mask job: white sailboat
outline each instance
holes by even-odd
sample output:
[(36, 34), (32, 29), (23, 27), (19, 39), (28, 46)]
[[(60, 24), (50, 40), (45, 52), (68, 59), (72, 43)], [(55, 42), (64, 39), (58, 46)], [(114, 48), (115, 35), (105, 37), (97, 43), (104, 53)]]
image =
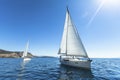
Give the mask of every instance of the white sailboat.
[(24, 52), (23, 53), (22, 57), (24, 61), (27, 61), (32, 59), (27, 57), (28, 51), (29, 42), (27, 42), (26, 48)]
[(62, 64), (75, 67), (89, 69), (91, 68), (91, 61), (87, 54), (87, 53), (83, 45), (79, 35), (76, 28), (73, 23), (68, 9), (67, 9), (65, 22), (64, 27), (64, 29), (61, 43), (58, 54), (60, 55), (60, 60), (61, 64)]

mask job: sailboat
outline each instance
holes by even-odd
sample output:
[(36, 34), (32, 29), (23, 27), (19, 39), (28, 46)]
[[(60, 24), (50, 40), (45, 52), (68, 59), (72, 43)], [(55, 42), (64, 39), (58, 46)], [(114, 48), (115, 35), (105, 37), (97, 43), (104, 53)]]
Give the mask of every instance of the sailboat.
[(77, 30), (75, 26), (72, 21), (68, 8), (67, 9), (66, 13), (66, 17), (65, 21), (63, 34), (61, 43), (58, 54), (60, 55), (60, 60), (61, 64), (74, 67), (89, 69), (91, 68), (91, 61), (93, 61), (89, 59), (91, 58), (89, 58), (85, 49), (79, 35)]
[(27, 57), (28, 51), (29, 42), (27, 42), (25, 52), (24, 50), (22, 57), (24, 62), (25, 61), (31, 60), (32, 59)]

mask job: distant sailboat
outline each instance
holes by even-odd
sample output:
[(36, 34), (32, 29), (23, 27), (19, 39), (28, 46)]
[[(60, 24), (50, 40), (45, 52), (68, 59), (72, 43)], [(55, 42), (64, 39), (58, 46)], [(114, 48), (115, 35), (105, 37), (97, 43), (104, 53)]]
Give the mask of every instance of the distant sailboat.
[(73, 23), (68, 9), (67, 7), (66, 17), (65, 21), (63, 34), (61, 43), (58, 54), (60, 55), (60, 60), (61, 64), (62, 64), (75, 67), (90, 69), (91, 67), (91, 61), (87, 54), (85, 49), (80, 38), (76, 28)]
[(29, 42), (27, 42), (26, 48), (24, 52), (23, 53), (22, 57), (24, 61), (27, 61), (32, 59), (27, 57), (28, 51)]

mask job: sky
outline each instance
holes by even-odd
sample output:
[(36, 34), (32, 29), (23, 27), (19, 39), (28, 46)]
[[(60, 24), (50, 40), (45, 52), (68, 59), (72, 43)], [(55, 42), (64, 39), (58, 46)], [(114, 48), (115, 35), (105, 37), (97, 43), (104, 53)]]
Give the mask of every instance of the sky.
[(87, 52), (89, 57), (104, 58), (118, 57), (120, 58), (120, 10), (120, 0), (0, 0), (0, 49), (3, 49), (11, 51), (23, 51), (25, 50), (25, 46), (28, 40), (29, 40), (29, 53), (30, 51), (33, 55), (44, 56), (42, 55), (54, 56), (58, 56), (58, 52), (62, 36), (65, 18), (66, 12), (66, 6), (68, 6), (73, 22), (77, 28), (78, 31), (80, 35), (82, 41)]

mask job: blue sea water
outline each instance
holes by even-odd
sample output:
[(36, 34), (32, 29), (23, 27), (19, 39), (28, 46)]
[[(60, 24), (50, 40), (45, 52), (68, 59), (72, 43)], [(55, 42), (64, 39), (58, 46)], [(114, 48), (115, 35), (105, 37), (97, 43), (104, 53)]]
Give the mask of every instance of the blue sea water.
[(112, 59), (102, 58), (93, 58), (92, 61), (93, 59), (91, 66), (92, 67), (91, 70), (87, 70), (76, 68), (60, 65), (59, 60), (58, 58), (32, 58), (32, 60), (28, 62), (23, 62), (22, 59), (12, 58), (0, 58), (0, 80), (120, 80), (120, 59), (116, 58)]

